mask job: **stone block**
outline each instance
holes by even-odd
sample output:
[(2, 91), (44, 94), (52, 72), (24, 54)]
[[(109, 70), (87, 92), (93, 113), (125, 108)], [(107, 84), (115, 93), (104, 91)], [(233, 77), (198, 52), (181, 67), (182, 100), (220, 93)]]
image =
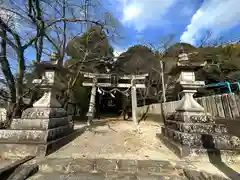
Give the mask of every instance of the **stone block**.
[(29, 130), (33, 129), (40, 130), (45, 130), (55, 128), (61, 126), (67, 125), (69, 124), (69, 120), (68, 117), (63, 117), (61, 118), (47, 118), (29, 119), (22, 118), (20, 119), (13, 119), (11, 126), (11, 129), (22, 129)]
[(231, 149), (240, 150), (240, 139), (238, 137), (227, 134), (228, 135), (218, 134), (214, 134), (213, 137), (214, 142), (216, 150), (217, 149)]
[(137, 168), (138, 161), (136, 160), (121, 160), (120, 162), (119, 160), (118, 166), (118, 170), (121, 171), (127, 172), (130, 173), (137, 172), (138, 166)]
[(207, 114), (203, 112), (178, 112), (178, 111), (172, 115), (174, 116), (173, 120), (176, 121), (184, 122), (195, 123), (214, 123), (214, 121), (211, 115), (209, 114)]
[(92, 172), (94, 167), (94, 162), (96, 165), (96, 161), (93, 159), (80, 159), (64, 158), (56, 159), (50, 158), (52, 159), (47, 159), (46, 161), (42, 161), (39, 165), (39, 167), (40, 171), (44, 171), (49, 173), (56, 172), (61, 173), (61, 172), (65, 173), (80, 172)]
[(189, 123), (173, 121), (167, 120), (166, 122), (165, 120), (165, 125), (169, 128), (182, 132), (191, 133), (224, 133), (224, 134), (228, 133), (228, 130), (225, 125), (221, 124), (203, 123)]
[(37, 156), (41, 157), (45, 156), (50, 153), (56, 150), (64, 145), (70, 141), (75, 137), (81, 132), (85, 130), (85, 126), (84, 128), (80, 129), (61, 137), (44, 143), (39, 143), (38, 141), (30, 142), (31, 141), (26, 142), (22, 141), (16, 142), (0, 142), (0, 156), (3, 158), (12, 158), (30, 156)]
[(164, 173), (171, 173), (169, 174), (173, 173), (174, 169), (173, 165), (171, 165), (169, 161), (160, 161), (144, 160), (140, 160), (142, 161), (138, 161), (138, 172), (143, 173), (157, 174)]
[(13, 158), (20, 157), (31, 156), (35, 156), (39, 154), (46, 154), (47, 147), (46, 145), (36, 144), (17, 144), (11, 143), (13, 144), (7, 143), (0, 143), (0, 153), (1, 157)]
[(96, 170), (100, 172), (113, 171), (114, 171), (119, 168), (119, 161), (112, 159), (96, 159), (95, 163), (96, 165)]
[(163, 132), (165, 136), (174, 141), (180, 144), (195, 148), (199, 147), (200, 148), (205, 148), (209, 149), (214, 148), (224, 150), (229, 150), (227, 149), (234, 150), (240, 150), (240, 140), (238, 137), (229, 135), (230, 134), (219, 134), (215, 133), (213, 134), (189, 133), (182, 132), (178, 131), (168, 128), (163, 128), (162, 132)]
[(221, 161), (226, 162), (239, 162), (240, 160), (240, 151), (235, 149), (231, 150), (227, 149), (225, 150), (213, 149), (209, 149), (201, 147), (193, 147), (186, 145), (184, 145), (167, 137), (162, 135), (163, 134), (160, 134), (156, 136), (170, 149), (180, 158), (183, 160), (197, 161), (204, 162), (211, 162), (212, 160), (212, 158), (221, 158)]
[(66, 125), (55, 128), (46, 130), (16, 130), (12, 129), (0, 130), (0, 143), (3, 142), (15, 143), (22, 142), (28, 143), (26, 142), (46, 143), (48, 141), (58, 138), (59, 138), (72, 132), (73, 128), (74, 127), (70, 124)]
[(106, 179), (104, 180), (137, 180), (137, 176), (134, 174), (121, 173), (111, 172), (107, 172), (106, 175)]
[(49, 118), (58, 118), (67, 117), (67, 111), (66, 113), (65, 109), (61, 108), (29, 108), (25, 110), (24, 110), (22, 114), (22, 118), (25, 119), (33, 119), (46, 118), (44, 119)]
[[(34, 176), (29, 178), (29, 179), (34, 180), (106, 180), (105, 175), (104, 173), (77, 173), (67, 174), (52, 172), (54, 173), (38, 174), (34, 175)], [(111, 180), (110, 178), (109, 180)], [(119, 180), (121, 180), (120, 178)]]
[(185, 145), (191, 147), (202, 147), (201, 136), (201, 134), (197, 134), (183, 133), (179, 131), (174, 130), (169, 128), (163, 127), (162, 130), (163, 134), (171, 140), (179, 143), (180, 144)]

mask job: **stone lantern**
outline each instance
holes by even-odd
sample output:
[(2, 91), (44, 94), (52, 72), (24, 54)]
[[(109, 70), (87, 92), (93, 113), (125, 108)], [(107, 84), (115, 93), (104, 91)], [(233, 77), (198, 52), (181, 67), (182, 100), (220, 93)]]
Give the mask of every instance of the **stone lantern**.
[[(57, 79), (57, 73), (66, 71), (65, 69), (58, 65), (56, 59), (52, 59), (49, 61), (43, 61), (36, 65), (36, 66), (42, 74), (42, 79), (36, 79), (32, 82), (38, 85), (44, 92), (43, 96), (33, 104), (33, 107), (28, 109), (24, 110), (20, 119), (13, 119), (10, 129), (4, 130), (0, 130), (0, 156), (4, 157), (9, 155), (14, 156), (45, 156), (52, 149), (50, 148), (55, 148), (60, 145), (64, 141), (66, 141), (68, 136), (73, 132), (73, 123), (69, 118), (65, 110), (56, 98), (56, 88), (60, 89), (63, 87), (61, 83), (56, 83)], [(51, 57), (55, 58), (55, 55)]]
[(190, 159), (190, 160), (205, 159), (209, 160), (208, 152), (218, 153), (219, 151), (222, 156), (222, 160), (236, 160), (237, 155), (239, 159), (240, 141), (238, 137), (230, 135), (227, 128), (222, 124), (216, 124), (211, 115), (211, 114), (205, 112), (203, 107), (193, 98), (193, 94), (196, 93), (198, 88), (204, 85), (204, 81), (196, 81), (195, 76), (195, 71), (205, 66), (206, 62), (196, 62), (189, 60), (188, 54), (182, 50), (179, 55), (176, 65), (171, 72), (172, 75), (179, 75), (176, 85), (180, 86), (182, 97), (177, 106), (175, 112), (167, 117), (165, 123), (165, 127), (162, 127), (162, 134), (159, 136), (164, 143), (180, 157)]
[(198, 88), (199, 88), (205, 85), (204, 81), (196, 81), (195, 77), (195, 73), (198, 69), (203, 68), (206, 64), (206, 62), (192, 62), (190, 61), (187, 53), (186, 53), (182, 50), (178, 57), (179, 58), (177, 63), (176, 68), (175, 74), (179, 74), (179, 77), (177, 82), (179, 86), (180, 86), (182, 91), (181, 92), (182, 96), (183, 96), (177, 108), (176, 107), (176, 111), (181, 111), (200, 112), (204, 112), (204, 108), (193, 98), (194, 93), (196, 93)]

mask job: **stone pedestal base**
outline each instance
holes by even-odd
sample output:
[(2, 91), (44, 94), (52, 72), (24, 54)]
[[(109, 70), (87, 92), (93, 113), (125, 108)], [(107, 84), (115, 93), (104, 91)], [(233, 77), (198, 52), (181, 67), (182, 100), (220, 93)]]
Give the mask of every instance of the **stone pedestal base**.
[(45, 156), (49, 150), (54, 148), (60, 145), (66, 141), (73, 132), (73, 123), (69, 119), (66, 112), (63, 108), (47, 108), (36, 107), (25, 110), (22, 114), (22, 119), (13, 119), (10, 129), (0, 130), (0, 156), (4, 157), (11, 156), (40, 156)]
[(13, 129), (1, 130), (0, 133), (0, 142), (7, 142), (11, 143), (20, 142), (27, 142), (32, 143), (30, 142), (37, 143), (46, 143), (55, 139), (57, 139), (66, 135), (70, 134), (73, 130), (73, 126), (72, 124), (68, 124), (68, 125), (56, 127), (56, 128), (44, 130), (24, 130), (20, 129), (20, 130)]
[(192, 161), (212, 161), (217, 159), (221, 161), (240, 161), (240, 140), (238, 137), (230, 135), (227, 128), (221, 124), (216, 124), (211, 117), (203, 112), (177, 112), (172, 115), (167, 117), (167, 119), (165, 123), (165, 127), (162, 128), (162, 134), (158, 136), (163, 142), (181, 158), (188, 159)]
[(192, 162), (194, 161), (201, 162), (211, 162), (215, 160), (225, 162), (240, 162), (240, 151), (236, 150), (225, 150), (211, 149), (199, 148), (195, 148), (184, 145), (181, 144), (170, 139), (162, 134), (157, 134), (157, 136), (163, 143), (168, 148), (176, 154), (180, 159), (184, 160), (188, 160)]
[(35, 156), (42, 157), (47, 155), (63, 146), (69, 142), (76, 137), (85, 130), (85, 127), (82, 128), (74, 131), (68, 132), (67, 135), (58, 138), (44, 143), (40, 143), (39, 141), (21, 141), (9, 142), (8, 140), (4, 141), (0, 140), (0, 156), (6, 158), (12, 158), (30, 156)]

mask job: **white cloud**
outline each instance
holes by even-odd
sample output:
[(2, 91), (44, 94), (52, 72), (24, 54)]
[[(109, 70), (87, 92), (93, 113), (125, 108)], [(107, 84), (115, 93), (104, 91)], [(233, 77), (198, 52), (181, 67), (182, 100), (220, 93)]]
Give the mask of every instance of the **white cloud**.
[(115, 49), (113, 53), (115, 57), (118, 57), (124, 52), (126, 51), (122, 49)]
[(162, 17), (167, 13), (169, 9), (177, 0), (120, 0), (122, 4), (123, 14), (122, 22), (125, 24), (133, 25), (139, 32), (149, 26), (156, 25), (160, 25), (161, 23)]
[(185, 32), (182, 34), (181, 38), (180, 38), (182, 42), (186, 42), (188, 43), (195, 44), (198, 39), (201, 38), (202, 33), (207, 30), (211, 31), (213, 34), (213, 36), (217, 36), (218, 34), (238, 25), (240, 25), (240, 9), (239, 0), (205, 0), (201, 7), (199, 8), (193, 16), (190, 23), (187, 27)]

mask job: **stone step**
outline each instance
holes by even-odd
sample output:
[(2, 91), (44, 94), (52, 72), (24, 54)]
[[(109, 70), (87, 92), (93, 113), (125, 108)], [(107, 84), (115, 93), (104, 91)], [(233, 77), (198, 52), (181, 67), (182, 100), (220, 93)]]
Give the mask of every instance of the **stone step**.
[(68, 158), (62, 159), (51, 159), (48, 158), (38, 163), (39, 167), (39, 171), (35, 174), (27, 179), (30, 180), (50, 180), (59, 179), (78, 180), (82, 179), (93, 180), (201, 180), (215, 179), (224, 180), (231, 180), (220, 176), (216, 175), (198, 171), (194, 168), (189, 166), (189, 164), (185, 161), (174, 162), (170, 163), (169, 161), (145, 160), (125, 160), (103, 159), (72, 159)]
[(174, 174), (178, 175), (182, 173), (182, 169), (174, 167), (171, 163), (167, 161), (147, 160), (127, 160), (105, 159), (73, 159), (67, 158), (65, 159), (48, 159), (44, 161), (39, 163), (39, 168), (40, 172), (46, 173), (56, 172), (63, 173), (86, 172), (114, 172), (137, 173), (150, 173), (156, 175), (162, 174), (161, 175)]
[(58, 172), (53, 172), (51, 173), (38, 173), (28, 178), (28, 180), (53, 180), (57, 179), (62, 180), (60, 179), (75, 180), (121, 180), (188, 180), (187, 178), (179, 176), (173, 175), (161, 175), (141, 174), (134, 174), (118, 173), (114, 172), (106, 173), (76, 173), (62, 174)]

